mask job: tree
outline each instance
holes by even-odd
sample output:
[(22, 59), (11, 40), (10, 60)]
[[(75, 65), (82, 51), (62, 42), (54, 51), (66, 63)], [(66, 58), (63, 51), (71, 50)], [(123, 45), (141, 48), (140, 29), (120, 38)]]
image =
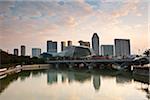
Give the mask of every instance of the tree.
[(149, 56), (150, 54), (150, 49), (149, 49), (147, 50), (143, 53), (143, 54), (147, 56)]

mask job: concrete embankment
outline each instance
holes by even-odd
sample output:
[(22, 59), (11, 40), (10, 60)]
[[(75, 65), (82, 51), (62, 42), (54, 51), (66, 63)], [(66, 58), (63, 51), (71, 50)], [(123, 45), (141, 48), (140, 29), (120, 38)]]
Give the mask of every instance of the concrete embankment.
[(133, 70), (133, 74), (138, 75), (146, 76), (150, 76), (150, 67), (134, 67)]
[(22, 70), (36, 70), (43, 69), (47, 69), (51, 66), (48, 64), (36, 64), (34, 65), (24, 65), (22, 66)]
[(36, 64), (32, 65), (25, 65), (18, 67), (14, 67), (16, 68), (9, 69), (5, 71), (0, 72), (0, 77), (2, 75), (11, 73), (16, 72), (23, 70), (36, 70), (43, 69), (47, 69), (51, 66), (48, 64)]

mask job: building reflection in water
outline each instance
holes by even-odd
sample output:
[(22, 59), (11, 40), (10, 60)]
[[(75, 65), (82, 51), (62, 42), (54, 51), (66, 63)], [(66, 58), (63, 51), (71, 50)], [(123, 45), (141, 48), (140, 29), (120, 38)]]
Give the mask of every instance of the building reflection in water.
[(10, 84), (18, 79), (18, 75), (17, 74), (13, 74), (13, 76), (7, 75), (7, 77), (0, 80), (0, 95)]
[(86, 73), (81, 73), (77, 72), (75, 73), (74, 74), (74, 80), (78, 82), (83, 83), (86, 81), (90, 81), (91, 79), (91, 75)]
[(92, 85), (94, 89), (98, 91), (100, 87), (101, 83), (100, 79), (100, 75), (94, 75), (93, 78), (90, 77), (92, 76), (92, 75), (88, 73), (73, 72), (61, 72), (63, 73), (49, 71), (47, 73), (47, 83), (51, 85), (57, 83), (62, 83), (66, 82), (70, 83), (74, 82), (85, 83), (87, 81), (92, 81), (90, 80), (93, 79), (92, 82), (93, 80), (93, 85), (91, 84)]
[(97, 92), (99, 89), (101, 84), (100, 77), (99, 75), (94, 75), (93, 78), (93, 86)]
[(47, 77), (47, 83), (50, 84), (57, 83), (57, 72), (49, 72), (48, 70)]
[(67, 79), (67, 75), (63, 73), (61, 74), (62, 76), (62, 83), (65, 83)]
[(70, 84), (74, 79), (75, 81), (75, 77), (74, 73), (69, 72), (67, 73), (68, 81)]
[(0, 94), (11, 84), (19, 79), (19, 80), (23, 82), (24, 80), (25, 82), (25, 79), (29, 78), (31, 75), (31, 73), (33, 77), (37, 76), (36, 77), (41, 75), (41, 74), (46, 72), (43, 70), (39, 70), (41, 71), (23, 71), (19, 73), (13, 73), (9, 75), (8, 75), (5, 77), (1, 79), (0, 80)]
[[(4, 78), (0, 79), (0, 94), (12, 83), (18, 80), (22, 81), (23, 83), (26, 79), (34, 77), (39, 77), (42, 75), (40, 74), (45, 74), (47, 77), (47, 84), (51, 85), (57, 83), (65, 83), (78, 82), (83, 84), (87, 82), (87, 81), (90, 82), (90, 81), (94, 84), (91, 84), (96, 91), (98, 91), (100, 90), (101, 82), (102, 81), (100, 76), (104, 76), (101, 74), (96, 75), (93, 73), (88, 73), (84, 71), (60, 71), (55, 70), (51, 71), (23, 71), (19, 73), (11, 74), (13, 75), (8, 75)], [(142, 87), (139, 89), (137, 89), (146, 93), (145, 97), (146, 96), (149, 100), (150, 98), (149, 81), (149, 77), (143, 77), (137, 76), (126, 74), (124, 75), (114, 75), (113, 77), (117, 78), (116, 79), (116, 83), (122, 84), (126, 83), (135, 82), (135, 81), (140, 83), (147, 84), (148, 87)], [(105, 75), (109, 77), (111, 76), (109, 75)], [(91, 77), (92, 75), (92, 79)]]

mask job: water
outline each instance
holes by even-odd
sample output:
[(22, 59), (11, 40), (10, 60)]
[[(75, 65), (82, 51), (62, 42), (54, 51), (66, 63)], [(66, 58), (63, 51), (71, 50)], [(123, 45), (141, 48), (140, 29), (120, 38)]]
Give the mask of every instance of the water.
[(130, 73), (125, 73), (122, 75), (117, 75), (117, 72), (99, 71), (94, 71), (90, 72), (86, 70), (74, 71), (76, 70), (56, 70), (52, 69), (50, 70), (28, 71), (23, 71), (19, 73), (11, 75), (9, 75), (6, 77), (0, 80), (0, 100), (148, 100), (149, 92), (145, 90), (148, 88), (148, 85), (142, 82), (136, 81)]

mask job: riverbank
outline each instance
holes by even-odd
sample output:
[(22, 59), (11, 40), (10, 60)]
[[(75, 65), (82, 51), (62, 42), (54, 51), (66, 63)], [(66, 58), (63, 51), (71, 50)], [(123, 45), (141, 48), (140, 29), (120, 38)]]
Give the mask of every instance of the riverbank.
[[(49, 64), (34, 64), (32, 65), (24, 65), (20, 66), (22, 65), (15, 66), (11, 68), (7, 69), (3, 71), (0, 71), (0, 77), (13, 73), (17, 73), (21, 71), (32, 70), (37, 70), (48, 69), (53, 68), (51, 69), (55, 68), (54, 69), (57, 67)], [(145, 68), (141, 67), (135, 67), (134, 66), (133, 71), (129, 71), (129, 73), (127, 73), (125, 72), (127, 71), (120, 70), (122, 71), (118, 70), (114, 70), (106, 69), (106, 72), (105, 72), (105, 68), (104, 70), (100, 69), (95, 72), (94, 73), (98, 72), (99, 74), (99, 70), (102, 74), (104, 72), (106, 73), (110, 74), (108, 73), (114, 73), (114, 75), (120, 74), (124, 74), (128, 75), (130, 72), (130, 74), (133, 74), (134, 76), (138, 76), (136, 75), (140, 76), (149, 77), (150, 75), (149, 76), (150, 67), (143, 67)], [(72, 68), (70, 69), (69, 67), (63, 66), (59, 66), (58, 70), (59, 69), (70, 70), (82, 71), (81, 70), (87, 71), (89, 73), (93, 73), (91, 72), (96, 70), (95, 69), (91, 70), (87, 69), (88, 68), (80, 69), (80, 68), (78, 69), (74, 68), (76, 69)]]
[(14, 67), (1, 72), (0, 71), (0, 76), (3, 75), (15, 72), (18, 72), (22, 70), (38, 70), (43, 69), (47, 69), (51, 66), (48, 64), (36, 64), (32, 65), (24, 65), (20, 66), (22, 65), (14, 66)]

